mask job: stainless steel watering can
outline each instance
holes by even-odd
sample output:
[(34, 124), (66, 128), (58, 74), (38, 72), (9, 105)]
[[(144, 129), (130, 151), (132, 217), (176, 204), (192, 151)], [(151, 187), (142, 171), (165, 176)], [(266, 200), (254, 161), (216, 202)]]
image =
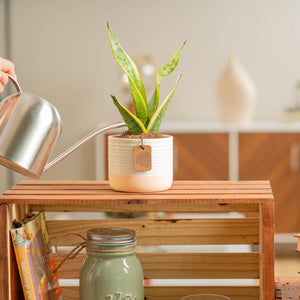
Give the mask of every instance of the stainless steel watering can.
[(13, 83), (16, 88), (17, 93), (8, 97), (1, 102), (0, 107), (0, 164), (9, 168), (26, 176), (37, 179), (47, 170), (51, 168), (86, 142), (100, 133), (110, 130), (127, 126), (125, 123), (117, 123), (91, 132), (68, 149), (52, 161), (46, 165), (49, 157), (62, 131), (61, 123), (61, 119), (57, 110), (53, 105), (40, 97), (27, 93), (22, 92), (20, 85), (13, 77), (7, 74), (9, 78)]

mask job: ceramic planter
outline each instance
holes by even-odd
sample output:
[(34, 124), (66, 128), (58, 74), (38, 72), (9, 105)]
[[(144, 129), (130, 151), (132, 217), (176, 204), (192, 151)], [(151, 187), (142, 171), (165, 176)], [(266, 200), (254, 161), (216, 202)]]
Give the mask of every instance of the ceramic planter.
[[(108, 137), (108, 171), (109, 183), (112, 189), (120, 191), (131, 192), (143, 192), (160, 191), (168, 189), (172, 185), (173, 177), (173, 137), (166, 135), (161, 138), (144, 138), (142, 142), (140, 138), (122, 138), (117, 135), (113, 135)], [(142, 146), (142, 145), (151, 147), (151, 169), (146, 171), (136, 170), (136, 159), (134, 156), (134, 149)]]

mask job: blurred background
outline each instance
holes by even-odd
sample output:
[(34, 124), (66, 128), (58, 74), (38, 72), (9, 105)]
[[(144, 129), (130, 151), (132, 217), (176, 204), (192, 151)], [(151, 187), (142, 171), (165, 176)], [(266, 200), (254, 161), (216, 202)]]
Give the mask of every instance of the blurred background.
[[(41, 96), (56, 106), (61, 116), (63, 124), (63, 132), (54, 150), (53, 158), (96, 127), (107, 122), (122, 121), (109, 95), (115, 94), (124, 105), (128, 102), (128, 96), (124, 90), (120, 68), (115, 61), (111, 52), (106, 22), (109, 21), (121, 43), (131, 57), (150, 56), (151, 66), (158, 68), (165, 64), (182, 43), (187, 39), (178, 68), (162, 85), (162, 95), (166, 95), (179, 73), (183, 76), (165, 118), (169, 122), (193, 122), (207, 124), (211, 127), (217, 124), (219, 132), (222, 124), (217, 98), (217, 83), (220, 75), (228, 63), (231, 54), (237, 55), (245, 70), (255, 84), (257, 97), (253, 122), (274, 122), (281, 127), (285, 108), (295, 105), (297, 98), (297, 85), (300, 80), (300, 0), (254, 0), (250, 1), (230, 0), (223, 1), (213, 0), (154, 0), (150, 1), (132, 0), (88, 0), (43, 0), (0, 0), (0, 56), (11, 59), (15, 65), (19, 83), (24, 91)], [(105, 161), (96, 159), (105, 152), (94, 145), (97, 143), (93, 139), (41, 177), (42, 180), (87, 180), (102, 179), (96, 174), (103, 174)], [(0, 166), (0, 191), (4, 191), (14, 184), (27, 178), (15, 174)], [(298, 176), (284, 200), (296, 194), (300, 197)], [(284, 229), (281, 231), (296, 231), (300, 218), (294, 214), (295, 226), (291, 229)], [(298, 123), (294, 122), (291, 127), (293, 132), (300, 132)], [(8, 86), (5, 93), (12, 93), (14, 87)], [(294, 151), (299, 157), (299, 151), (293, 146)], [(295, 212), (298, 204), (290, 208)], [(251, 179), (246, 172), (245, 179)], [(269, 179), (268, 177), (258, 178), (254, 179)], [(277, 148), (277, 141), (272, 147)]]

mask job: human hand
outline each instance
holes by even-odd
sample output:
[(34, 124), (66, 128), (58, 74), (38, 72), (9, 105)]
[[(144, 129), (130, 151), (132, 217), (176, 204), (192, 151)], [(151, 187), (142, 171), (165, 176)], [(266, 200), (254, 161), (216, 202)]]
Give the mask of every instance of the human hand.
[(15, 69), (14, 64), (10, 61), (1, 57), (0, 58), (0, 93), (2, 93), (4, 89), (4, 87), (8, 82), (9, 79), (7, 75), (5, 74), (8, 74), (16, 78)]

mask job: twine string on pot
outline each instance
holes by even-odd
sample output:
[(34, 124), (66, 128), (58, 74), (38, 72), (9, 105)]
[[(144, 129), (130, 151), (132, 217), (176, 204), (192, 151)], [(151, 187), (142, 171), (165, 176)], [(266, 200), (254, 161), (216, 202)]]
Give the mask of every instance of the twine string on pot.
[(144, 150), (143, 137), (139, 138), (141, 139), (141, 146), (140, 146), (142, 150)]

